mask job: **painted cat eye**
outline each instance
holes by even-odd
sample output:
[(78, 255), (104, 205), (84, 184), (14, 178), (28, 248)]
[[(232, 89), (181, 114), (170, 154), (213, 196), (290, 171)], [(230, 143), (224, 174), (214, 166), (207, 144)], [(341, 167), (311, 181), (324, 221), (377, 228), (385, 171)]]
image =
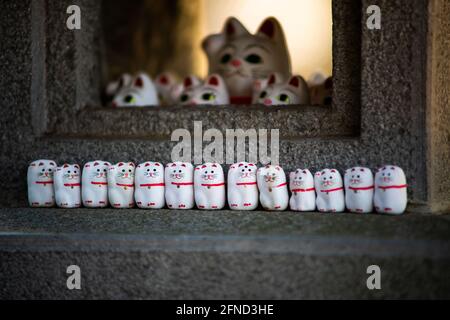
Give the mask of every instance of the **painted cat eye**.
[(289, 103), (290, 101), (289, 96), (285, 94), (281, 94), (278, 99), (280, 99), (278, 100), (282, 102)]
[(202, 95), (202, 100), (207, 101), (214, 101), (216, 97), (215, 96), (214, 94), (210, 93), (206, 93)]
[(124, 98), (124, 102), (127, 103), (133, 103), (135, 102), (135, 98), (133, 96), (129, 95), (128, 95)]
[(225, 54), (221, 59), (221, 63), (223, 64), (227, 64), (231, 59), (233, 57), (229, 54)]
[(260, 98), (263, 99), (267, 96), (267, 92), (265, 91), (264, 91), (260, 94)]
[(262, 63), (262, 59), (259, 55), (255, 54), (251, 54), (249, 55), (244, 59), (248, 62), (253, 64), (257, 64)]
[(188, 101), (189, 97), (187, 94), (183, 94), (180, 98), (181, 102), (185, 102)]

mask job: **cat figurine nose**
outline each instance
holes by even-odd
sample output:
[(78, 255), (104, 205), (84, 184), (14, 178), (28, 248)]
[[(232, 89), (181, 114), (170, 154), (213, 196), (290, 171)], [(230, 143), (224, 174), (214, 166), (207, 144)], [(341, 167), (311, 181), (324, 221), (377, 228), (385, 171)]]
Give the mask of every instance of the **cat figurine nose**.
[(272, 100), (270, 99), (265, 99), (264, 102), (265, 105), (272, 105)]
[(231, 61), (231, 65), (237, 68), (241, 66), (241, 64), (242, 64), (240, 60), (234, 59), (236, 60), (233, 60)]

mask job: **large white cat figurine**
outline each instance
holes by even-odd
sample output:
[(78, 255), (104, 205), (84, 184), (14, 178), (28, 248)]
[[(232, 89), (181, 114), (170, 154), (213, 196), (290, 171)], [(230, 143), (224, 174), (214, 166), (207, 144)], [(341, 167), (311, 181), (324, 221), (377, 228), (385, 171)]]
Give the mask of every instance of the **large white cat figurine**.
[(194, 208), (194, 190), (193, 173), (194, 169), (192, 164), (188, 163), (174, 162), (176, 163), (169, 163), (165, 169), (165, 185), (166, 183), (165, 192), (166, 202), (169, 209), (179, 210), (186, 210)]
[(66, 164), (61, 167), (58, 167), (55, 173), (54, 177), (55, 197), (57, 206), (64, 208), (77, 208), (81, 207), (81, 183), (80, 178), (81, 170), (79, 165), (76, 164), (72, 165)]
[(252, 88), (255, 80), (268, 78), (271, 73), (276, 72), (286, 75), (290, 75), (291, 71), (290, 58), (283, 30), (279, 22), (274, 18), (269, 18), (264, 21), (255, 35), (251, 34), (236, 18), (229, 18), (226, 22), (224, 27), (222, 33), (209, 36), (203, 41), (203, 48), (208, 56), (209, 64), (209, 74), (218, 73), (223, 77), (227, 85), (231, 99), (231, 104), (250, 104), (252, 99)]
[(28, 196), (29, 205), (32, 207), (52, 207), (55, 205), (54, 182), (54, 174), (56, 170), (57, 166), (55, 161), (51, 160), (38, 160), (33, 162), (29, 165), (27, 174)]
[(316, 196), (314, 184), (314, 177), (308, 169), (299, 169), (294, 172), (290, 173), (290, 190), (292, 194), (290, 201), (290, 209), (293, 211), (306, 212), (310, 212), (315, 211), (316, 207)]
[(407, 207), (407, 183), (405, 174), (403, 170), (397, 166), (388, 165), (378, 170), (375, 176), (375, 185), (374, 204), (375, 208), (378, 213), (383, 213), (397, 215), (403, 214)]
[(146, 73), (140, 73), (134, 77), (131, 83), (127, 86), (122, 87), (119, 91), (115, 96), (112, 102), (112, 107), (140, 107), (155, 106), (159, 105), (159, 101), (157, 91), (155, 86), (152, 80)]
[(108, 172), (107, 179), (108, 177), (108, 193), (109, 201), (112, 207), (119, 209), (129, 208), (133, 208), (135, 204), (134, 201), (134, 183), (135, 165), (131, 163), (120, 162), (120, 163), (110, 166)]
[(317, 172), (315, 176), (315, 185), (317, 196), (316, 204), (317, 208), (320, 212), (343, 212), (345, 209), (345, 204), (344, 187), (342, 177), (339, 172), (335, 169), (325, 169), (320, 172)]
[(82, 175), (82, 202), (85, 207), (92, 208), (103, 208), (108, 206), (108, 183), (107, 178), (108, 170), (111, 165), (110, 163), (102, 160), (97, 160), (85, 164)]
[(259, 94), (258, 99), (253, 103), (268, 105), (266, 106), (277, 105), (305, 105), (310, 104), (309, 91), (308, 87), (304, 79), (300, 76), (291, 76), (287, 81), (277, 80), (277, 74), (272, 74), (269, 78), (266, 88), (263, 88)]
[(259, 206), (259, 195), (256, 176), (257, 168), (255, 164), (244, 162), (241, 163), (234, 164), (229, 168), (228, 175), (228, 201), (229, 207), (233, 210), (243, 210), (247, 211), (254, 210)]
[(177, 104), (179, 102), (179, 98), (183, 90), (183, 84), (179, 82), (174, 74), (166, 72), (157, 76), (155, 81), (155, 85), (157, 89), (160, 103), (164, 106)]
[(344, 177), (345, 187), (345, 192), (346, 206), (348, 211), (356, 213), (371, 213), (373, 210), (374, 182), (373, 174), (370, 169), (362, 167), (355, 167), (347, 170)]
[(221, 165), (216, 163), (208, 163), (196, 167), (194, 174), (194, 181), (195, 201), (198, 208), (206, 210), (219, 210), (224, 208), (225, 204), (225, 179), (223, 170)]
[(192, 78), (186, 78), (184, 82), (184, 87), (183, 91), (180, 96), (180, 103), (183, 105), (225, 105), (230, 103), (229, 97), (225, 82), (222, 77), (216, 74), (214, 74), (209, 76), (206, 80), (204, 84), (199, 84), (192, 80)]
[(146, 162), (137, 166), (135, 176), (135, 200), (138, 207), (144, 209), (162, 209), (165, 205), (165, 194), (164, 171), (164, 167), (161, 163), (155, 162)]
[(268, 165), (268, 166), (258, 169), (257, 176), (257, 180), (258, 186), (260, 193), (260, 200), (261, 204), (265, 210), (272, 211), (282, 211), (286, 210), (289, 204), (289, 199), (287, 183), (286, 176), (284, 170), (279, 166)]

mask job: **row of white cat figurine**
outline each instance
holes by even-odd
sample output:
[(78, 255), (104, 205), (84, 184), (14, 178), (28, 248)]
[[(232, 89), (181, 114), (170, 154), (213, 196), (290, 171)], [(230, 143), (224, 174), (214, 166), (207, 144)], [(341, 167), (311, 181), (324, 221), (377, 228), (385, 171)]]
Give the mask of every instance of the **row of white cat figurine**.
[[(104, 161), (94, 161), (86, 164), (82, 172), (80, 166), (66, 164), (59, 168), (52, 160), (39, 160), (32, 163), (28, 170), (28, 194), (30, 207), (51, 207), (55, 205), (64, 208), (77, 208), (82, 205), (92, 208), (104, 208), (110, 203), (114, 208), (133, 208), (136, 203), (139, 208), (160, 209), (166, 206), (171, 209), (191, 209), (196, 205), (199, 209), (218, 210), (225, 208), (226, 194), (226, 183), (222, 166), (218, 164), (208, 163), (195, 168), (189, 163), (171, 163), (164, 167), (161, 163), (147, 162), (136, 166), (132, 163), (123, 162), (113, 165)], [(371, 213), (374, 207), (378, 213), (401, 214), (407, 209), (407, 188), (405, 174), (401, 168), (389, 165), (379, 169), (374, 178), (370, 169), (359, 167), (348, 169), (345, 174), (345, 185), (339, 172), (334, 169), (325, 169), (316, 173), (314, 178), (309, 169), (300, 169), (290, 174), (290, 190), (292, 195), (289, 201), (287, 178), (281, 166), (267, 166), (259, 168), (254, 164), (243, 162), (231, 166), (228, 173), (228, 205), (233, 210), (256, 210), (260, 202), (265, 210), (276, 211), (283, 211), (289, 207), (294, 211), (313, 211), (318, 210), (322, 212), (342, 212), (347, 208), (350, 212)]]
[[(157, 77), (155, 82), (145, 73), (141, 72), (134, 77), (128, 74), (122, 75), (119, 80), (109, 84), (106, 90), (107, 96), (112, 100), (112, 107), (139, 107), (163, 105), (227, 105), (231, 102), (229, 93), (224, 79), (219, 74), (212, 74), (203, 82), (195, 76), (189, 76), (184, 79), (183, 83), (178, 82), (174, 76), (168, 72)], [(289, 79), (285, 79), (281, 74), (275, 73), (264, 79), (254, 81), (252, 104), (277, 105), (302, 104), (310, 104), (310, 99), (309, 90), (307, 84), (301, 76), (294, 76)]]

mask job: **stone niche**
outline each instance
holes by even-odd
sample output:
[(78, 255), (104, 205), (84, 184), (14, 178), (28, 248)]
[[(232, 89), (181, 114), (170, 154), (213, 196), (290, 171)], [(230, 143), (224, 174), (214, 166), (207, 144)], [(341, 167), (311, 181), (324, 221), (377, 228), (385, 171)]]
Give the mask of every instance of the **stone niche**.
[[(71, 1), (26, 0), (22, 1), (1, 1), (0, 6), (0, 26), (2, 41), (0, 72), (1, 138), (0, 176), (0, 204), (7, 207), (26, 206), (26, 172), (29, 161), (40, 158), (50, 158), (60, 162), (80, 162), (101, 158), (112, 162), (126, 160), (136, 161), (153, 160), (168, 162), (174, 143), (170, 141), (170, 134), (177, 128), (193, 129), (194, 121), (202, 121), (205, 129), (280, 129), (280, 161), (287, 171), (306, 166), (314, 170), (329, 166), (342, 170), (355, 165), (363, 165), (374, 169), (386, 163), (397, 164), (405, 169), (409, 183), (410, 211), (449, 212), (450, 204), (449, 144), (450, 124), (448, 108), (450, 59), (448, 49), (450, 3), (445, 0), (389, 0), (333, 1), (333, 103), (331, 107), (317, 106), (264, 107), (260, 106), (226, 106), (215, 108), (174, 106), (165, 108), (115, 110), (102, 106), (101, 91), (107, 72), (104, 57), (112, 52), (107, 47), (109, 34), (103, 19), (105, 13), (114, 14), (117, 1), (77, 0)], [(171, 36), (187, 21), (192, 21), (196, 3), (180, 9), (180, 0), (168, 2), (176, 8), (175, 26)], [(73, 3), (82, 8), (82, 29), (74, 32), (65, 28), (66, 10)], [(376, 4), (382, 9), (382, 30), (370, 30), (366, 27), (367, 7)], [(144, 9), (158, 25), (158, 17), (166, 17), (159, 6)], [(182, 50), (183, 43), (176, 42), (166, 51)], [(161, 71), (150, 63), (150, 70)], [(120, 59), (120, 54), (108, 59)]]

